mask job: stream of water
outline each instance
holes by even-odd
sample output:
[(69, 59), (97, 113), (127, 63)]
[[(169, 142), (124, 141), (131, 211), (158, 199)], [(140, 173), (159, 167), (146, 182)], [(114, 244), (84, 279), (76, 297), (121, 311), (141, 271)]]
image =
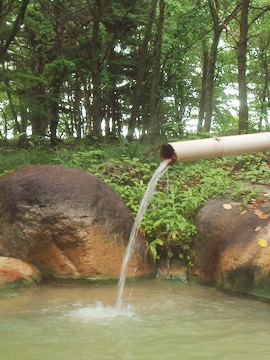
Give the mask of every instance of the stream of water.
[(123, 260), (120, 273), (119, 283), (118, 285), (119, 289), (117, 298), (116, 307), (120, 311), (122, 304), (123, 293), (125, 284), (126, 276), (126, 271), (129, 259), (134, 249), (139, 228), (139, 226), (147, 209), (148, 204), (155, 190), (158, 181), (165, 173), (168, 169), (169, 160), (167, 161), (163, 161), (159, 166), (152, 177), (148, 185), (145, 193), (142, 200), (138, 211), (131, 231), (130, 236)]

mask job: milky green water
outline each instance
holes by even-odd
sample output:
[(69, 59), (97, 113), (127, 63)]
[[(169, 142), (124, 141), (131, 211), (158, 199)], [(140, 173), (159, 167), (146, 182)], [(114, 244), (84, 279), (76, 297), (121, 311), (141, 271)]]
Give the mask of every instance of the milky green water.
[(151, 360), (200, 359), (253, 360), (270, 359), (270, 305), (257, 301), (235, 297), (219, 292), (214, 289), (193, 284), (190, 285), (176, 281), (172, 282), (157, 279), (127, 286), (124, 295), (124, 303), (120, 311), (115, 306), (118, 289), (116, 285), (80, 287), (55, 287), (50, 286), (24, 290), (19, 293), (0, 293), (0, 360), (101, 360), (105, 359), (116, 360)]

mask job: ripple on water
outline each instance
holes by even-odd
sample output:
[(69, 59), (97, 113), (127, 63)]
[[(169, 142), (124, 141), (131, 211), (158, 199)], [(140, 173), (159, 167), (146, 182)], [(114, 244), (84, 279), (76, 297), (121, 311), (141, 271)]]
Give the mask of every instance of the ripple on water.
[(129, 318), (130, 319), (139, 320), (132, 309), (132, 306), (129, 306), (118, 309), (115, 307), (107, 305), (106, 306), (101, 302), (97, 301), (94, 305), (91, 305), (70, 310), (64, 314), (64, 318), (74, 322), (80, 322), (87, 323), (95, 321), (106, 324), (110, 321), (116, 319), (120, 320)]

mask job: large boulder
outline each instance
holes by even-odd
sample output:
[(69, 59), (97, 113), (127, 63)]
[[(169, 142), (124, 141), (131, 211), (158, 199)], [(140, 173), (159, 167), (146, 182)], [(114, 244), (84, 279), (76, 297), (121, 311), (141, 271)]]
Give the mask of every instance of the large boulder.
[[(43, 276), (61, 278), (87, 278), (94, 279), (115, 278), (119, 276), (121, 265), (133, 222), (132, 214), (119, 195), (108, 185), (95, 176), (84, 170), (62, 166), (38, 165), (24, 167), (0, 177), (0, 256), (11, 257), (25, 261), (37, 267), (41, 272)], [(146, 253), (145, 242), (142, 236), (138, 235), (136, 247), (128, 266), (127, 275), (142, 275), (154, 272), (155, 268), (152, 261)]]
[(197, 235), (193, 243), (193, 249), (195, 253), (193, 274), (197, 275), (206, 282), (215, 284), (218, 287), (235, 292), (270, 298), (270, 203), (268, 200), (261, 203), (255, 203), (245, 208), (239, 203), (230, 202), (229, 200), (219, 198), (208, 201), (199, 211), (196, 217), (196, 223), (198, 230)]

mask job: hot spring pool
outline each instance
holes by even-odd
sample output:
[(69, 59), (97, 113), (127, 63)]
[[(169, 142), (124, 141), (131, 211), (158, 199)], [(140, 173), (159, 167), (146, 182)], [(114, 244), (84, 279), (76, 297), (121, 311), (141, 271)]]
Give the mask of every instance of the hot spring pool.
[(79, 287), (47, 286), (21, 290), (20, 293), (12, 292), (0, 293), (0, 328), (1, 360), (113, 360), (173, 360), (182, 359), (257, 360), (270, 360), (270, 305), (258, 301), (236, 297), (219, 292), (214, 289), (193, 284), (187, 284), (176, 281), (167, 281), (156, 279), (151, 281), (138, 282), (127, 286), (125, 293), (125, 303), (122, 309), (117, 313), (115, 306), (117, 295), (117, 285), (110, 285)]

